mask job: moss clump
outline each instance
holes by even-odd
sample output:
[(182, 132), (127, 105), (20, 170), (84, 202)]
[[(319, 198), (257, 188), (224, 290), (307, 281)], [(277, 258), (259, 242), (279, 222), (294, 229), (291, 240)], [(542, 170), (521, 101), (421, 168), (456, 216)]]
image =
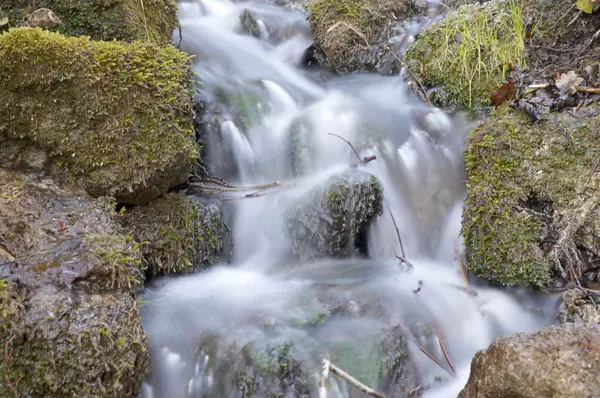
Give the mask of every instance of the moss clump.
[(217, 260), (217, 255), (224, 245), (223, 230), (220, 211), (216, 206), (206, 206), (196, 202), (181, 194), (168, 194), (146, 205), (138, 207), (125, 212), (124, 219), (126, 227), (132, 231), (138, 241), (143, 242), (142, 251), (144, 264), (154, 274), (170, 274), (190, 270), (195, 266), (211, 264)]
[(20, 27), (26, 24), (28, 15), (39, 8), (47, 8), (52, 10), (61, 21), (61, 24), (46, 24), (41, 26), (71, 36), (89, 36), (95, 40), (148, 41), (160, 44), (166, 44), (170, 42), (173, 31), (178, 24), (176, 3), (172, 0), (107, 0), (39, 0), (34, 2), (17, 0), (0, 0), (0, 7), (8, 18), (11, 27)]
[(407, 61), (415, 73), (419, 73), (420, 65), (424, 67), (424, 83), (429, 86), (442, 86), (448, 97), (445, 101), (452, 105), (461, 104), (470, 107), (485, 106), (490, 104), (490, 96), (502, 83), (506, 77), (511, 65), (524, 66), (523, 54), (525, 47), (525, 28), (522, 15), (523, 7), (520, 0), (510, 0), (505, 2), (491, 2), (483, 9), (479, 4), (462, 6), (457, 10), (449, 13), (442, 21), (432, 24), (421, 33), (417, 41), (410, 46), (406, 54)]
[(393, 19), (400, 18), (408, 13), (410, 1), (406, 0), (340, 0), (316, 0), (307, 5), (310, 13), (310, 22), (314, 40), (317, 47), (325, 56), (327, 64), (339, 73), (346, 73), (365, 68), (364, 55), (368, 52), (371, 45), (385, 37)]
[(191, 166), (198, 156), (192, 125), (192, 103), (190, 57), (172, 47), (160, 48), (150, 44), (138, 43), (99, 42), (84, 38), (71, 38), (37, 29), (12, 29), (0, 37), (0, 138), (15, 140), (26, 140), (35, 147), (44, 150), (51, 159), (49, 170), (56, 178), (77, 180), (92, 196), (113, 196), (120, 202), (135, 204), (145, 203), (165, 192), (169, 187), (186, 180)]
[(549, 283), (553, 276), (568, 278), (573, 273), (580, 275), (593, 267), (593, 253), (598, 249), (600, 230), (599, 225), (600, 179), (594, 169), (600, 149), (600, 119), (596, 108), (581, 110), (579, 115), (552, 114), (550, 120), (531, 125), (523, 115), (503, 107), (490, 119), (484, 122), (472, 132), (465, 155), (468, 178), (468, 195), (463, 214), (463, 230), (470, 269), (478, 276), (506, 285), (529, 284), (541, 287)]

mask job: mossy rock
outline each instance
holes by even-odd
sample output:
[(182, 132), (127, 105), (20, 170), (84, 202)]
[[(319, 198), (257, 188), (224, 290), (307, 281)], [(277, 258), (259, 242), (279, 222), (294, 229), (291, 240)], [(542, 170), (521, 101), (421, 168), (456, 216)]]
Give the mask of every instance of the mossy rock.
[[(0, 170), (0, 263), (3, 267), (0, 282), (0, 339), (3, 345), (7, 342), (11, 354), (9, 363), (0, 363), (0, 373), (7, 374), (13, 385), (21, 378), (17, 390), (21, 397), (48, 396), (58, 397), (75, 396), (114, 397), (136, 396), (149, 369), (148, 343), (139, 318), (139, 306), (134, 294), (141, 286), (143, 279), (139, 246), (130, 236), (124, 234), (116, 219), (114, 205), (105, 199), (94, 199), (82, 193), (61, 189), (50, 178)], [(0, 386), (0, 397), (15, 395), (3, 382)]]
[(293, 253), (303, 259), (309, 259), (321, 257), (343, 257), (361, 253), (367, 255), (367, 233), (372, 221), (382, 213), (383, 192), (377, 178), (364, 171), (356, 170), (350, 170), (339, 175), (335, 175), (323, 184), (316, 187), (291, 206), (287, 211), (288, 225), (288, 231), (292, 239)]
[(143, 242), (142, 251), (144, 264), (152, 274), (169, 274), (192, 270), (215, 263), (218, 259), (218, 254), (222, 249), (224, 245), (223, 225), (219, 208), (215, 205), (205, 205), (197, 202), (182, 194), (168, 194), (144, 206), (140, 206), (126, 211), (123, 217), (126, 228), (130, 229), (137, 240)]
[(375, 69), (380, 54), (376, 54), (380, 49), (375, 45), (391, 35), (391, 25), (393, 21), (408, 16), (411, 0), (314, 0), (307, 6), (310, 13), (310, 23), (316, 48), (325, 57), (322, 61), (338, 73), (342, 74), (360, 70), (371, 71)]
[(145, 41), (160, 44), (166, 44), (170, 43), (173, 31), (178, 25), (176, 3), (172, 0), (35, 0), (0, 0), (0, 7), (4, 12), (9, 21), (10, 27), (21, 27), (31, 25), (27, 17), (36, 10), (42, 8), (50, 9), (60, 19), (60, 23), (43, 23), (38, 26), (70, 36), (88, 36), (95, 40)]
[(465, 154), (468, 193), (463, 213), (463, 235), (470, 269), (478, 276), (506, 285), (528, 284), (541, 287), (547, 285), (555, 278), (567, 281), (593, 271), (600, 246), (600, 176), (597, 171), (600, 142), (600, 111), (594, 106), (567, 113), (553, 113), (545, 120), (538, 123), (530, 123), (528, 117), (504, 106), (489, 119), (483, 122), (472, 132)]
[[(0, 36), (0, 139), (4, 142), (0, 152), (4, 156), (23, 157), (12, 149), (8, 150), (6, 142), (13, 141), (10, 145), (29, 151), (45, 152), (47, 159), (36, 162), (60, 181), (76, 181), (92, 196), (113, 196), (120, 202), (131, 204), (144, 204), (166, 192), (171, 187), (186, 181), (198, 154), (194, 139), (190, 63), (190, 57), (170, 46), (164, 47), (137, 42), (133, 44), (93, 41), (88, 38), (71, 38), (38, 29), (18, 28)], [(20, 161), (14, 167), (21, 170)]]
[(431, 99), (441, 105), (452, 107), (463, 106), (474, 108), (490, 105), (490, 95), (500, 87), (510, 71), (510, 65), (524, 66), (525, 36), (525, 24), (522, 17), (523, 6), (520, 0), (492, 0), (483, 7), (478, 4), (468, 4), (448, 13), (441, 21), (432, 24), (422, 31), (416, 41), (407, 50), (406, 59), (410, 69), (418, 76), (423, 71), (423, 83), (429, 87), (440, 87), (443, 91), (440, 96), (432, 92)]

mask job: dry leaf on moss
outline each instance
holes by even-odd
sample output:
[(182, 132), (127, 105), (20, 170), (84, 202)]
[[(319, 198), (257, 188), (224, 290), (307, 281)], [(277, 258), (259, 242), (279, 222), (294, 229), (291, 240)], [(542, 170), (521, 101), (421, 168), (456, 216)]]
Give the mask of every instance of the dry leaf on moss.
[(584, 79), (580, 77), (573, 71), (569, 71), (568, 73), (564, 73), (558, 78), (556, 82), (556, 86), (559, 90), (561, 96), (565, 96), (565, 94), (574, 95), (577, 91), (577, 87), (582, 83)]

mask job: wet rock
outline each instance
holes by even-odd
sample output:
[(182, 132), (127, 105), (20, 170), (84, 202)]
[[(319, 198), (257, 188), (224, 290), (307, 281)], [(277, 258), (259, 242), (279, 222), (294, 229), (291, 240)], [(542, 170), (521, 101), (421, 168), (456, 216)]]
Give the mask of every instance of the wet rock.
[(243, 30), (256, 38), (260, 38), (264, 36), (266, 32), (266, 28), (262, 22), (256, 19), (254, 15), (247, 8), (240, 15), (240, 22)]
[(124, 224), (133, 234), (137, 241), (145, 243), (141, 248), (144, 264), (152, 274), (172, 274), (194, 269), (215, 263), (218, 259), (218, 254), (224, 245), (223, 229), (220, 210), (216, 205), (204, 205), (184, 195), (175, 193), (166, 195), (143, 206), (139, 206), (125, 212), (124, 216)]
[[(143, 204), (163, 194), (171, 187), (186, 181), (197, 154), (193, 133), (189, 57), (171, 47), (163, 48), (139, 42), (132, 44), (92, 41), (87, 38), (71, 38), (37, 29), (14, 29), (0, 37), (0, 134), (2, 165), (19, 170), (42, 168), (60, 181), (77, 183), (93, 196), (111, 196), (124, 203)], [(22, 63), (26, 57), (30, 62)]]
[[(9, 19), (11, 27), (32, 26), (37, 26), (71, 36), (89, 36), (95, 40), (114, 40), (133, 41), (137, 40), (150, 41), (161, 44), (170, 43), (173, 31), (178, 25), (175, 2), (171, 0), (144, 0), (143, 4), (137, 0), (127, 0), (119, 2), (107, 2), (99, 0), (94, 0), (82, 2), (77, 0), (44, 0), (33, 2), (14, 0), (0, 0), (0, 7)], [(48, 19), (50, 13), (55, 16)]]
[[(11, 353), (9, 361), (0, 363), (0, 373), (8, 375), (9, 381), (21, 397), (65, 396), (125, 397), (138, 395), (144, 378), (149, 368), (148, 343), (140, 322), (138, 303), (134, 294), (144, 281), (138, 244), (123, 232), (116, 219), (115, 206), (106, 199), (93, 199), (84, 193), (61, 189), (49, 178), (0, 169), (0, 263), (2, 269), (0, 283), (0, 341)], [(0, 389), (0, 396), (14, 396), (4, 379)]]
[(366, 254), (367, 250), (366, 236), (368, 228), (372, 221), (382, 213), (382, 189), (377, 179), (364, 171), (352, 170), (332, 177), (325, 183), (315, 188), (288, 209), (288, 231), (292, 238), (294, 254), (304, 259), (330, 256), (335, 257), (342, 257), (359, 253)]
[(563, 295), (558, 317), (561, 323), (587, 323), (593, 325), (600, 325), (600, 309), (597, 304), (600, 303), (600, 292), (588, 290), (587, 293), (579, 289), (571, 289), (566, 291)]
[(554, 280), (566, 282), (574, 275), (587, 283), (598, 277), (596, 271), (600, 246), (600, 175), (594, 171), (598, 162), (600, 114), (595, 107), (550, 114), (547, 121), (532, 124), (528, 116), (504, 107), (491, 118), (481, 123), (471, 134), (465, 154), (465, 160), (468, 179), (468, 192), (463, 214), (462, 234), (465, 238), (466, 252), (470, 269), (480, 277), (507, 285), (523, 285), (546, 286)]
[(459, 393), (459, 398), (504, 398), (519, 397), (526, 398), (549, 397), (591, 397), (600, 396), (600, 385), (597, 378), (600, 373), (600, 328), (596, 325), (566, 324), (561, 326), (555, 326), (534, 334), (518, 334), (497, 339), (489, 348), (476, 354), (471, 365), (471, 372), (467, 386)]
[(322, 57), (321, 63), (330, 67), (338, 73), (343, 74), (359, 70), (366, 71), (374, 71), (380, 62), (385, 45), (381, 45), (386, 39), (392, 36), (392, 22), (402, 19), (409, 15), (411, 0), (386, 0), (382, 1), (372, 0), (367, 1), (355, 0), (340, 2), (333, 0), (314, 0), (308, 7), (310, 14), (310, 22), (315, 45)]

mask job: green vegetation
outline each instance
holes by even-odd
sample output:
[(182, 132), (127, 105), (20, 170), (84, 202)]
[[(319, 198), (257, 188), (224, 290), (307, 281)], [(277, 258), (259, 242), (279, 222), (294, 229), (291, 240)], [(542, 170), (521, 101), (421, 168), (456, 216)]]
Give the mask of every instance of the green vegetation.
[(504, 3), (490, 3), (484, 9), (477, 5), (466, 5), (451, 13), (441, 21), (430, 26), (421, 33), (419, 38), (407, 51), (406, 58), (412, 70), (418, 74), (422, 63), (424, 72), (424, 83), (429, 86), (443, 86), (452, 104), (463, 104), (473, 107), (489, 105), (490, 95), (502, 84), (512, 65), (522, 67), (526, 64), (523, 58), (525, 46), (525, 28), (523, 20), (523, 6), (521, 0), (511, 0)]
[(95, 40), (149, 41), (159, 44), (168, 44), (171, 40), (173, 30), (178, 26), (176, 13), (177, 9), (174, 0), (90, 0), (86, 1), (78, 0), (38, 0), (34, 2), (15, 0), (0, 0), (0, 7), (4, 12), (9, 21), (10, 27), (19, 27), (26, 24), (28, 14), (40, 8), (47, 8), (53, 11), (60, 20), (61, 24), (45, 24), (40, 26), (71, 36), (89, 36)]
[(15, 141), (25, 139), (36, 148), (43, 149), (52, 160), (49, 170), (54, 176), (63, 180), (70, 179), (79, 183), (93, 196), (114, 196), (119, 202), (135, 204), (145, 203), (165, 192), (171, 186), (186, 181), (191, 166), (198, 156), (192, 125), (192, 103), (190, 57), (170, 46), (163, 47), (137, 42), (133, 44), (93, 41), (88, 38), (71, 38), (37, 29), (12, 29), (0, 37), (0, 136)]
[(576, 258), (579, 244), (589, 244), (600, 235), (600, 221), (598, 215), (600, 204), (600, 178), (593, 173), (600, 149), (600, 116), (580, 118), (565, 114), (552, 114), (550, 120), (536, 124), (528, 123), (527, 117), (504, 106), (472, 132), (465, 156), (468, 179), (468, 195), (463, 215), (463, 230), (470, 269), (479, 276), (505, 285), (529, 284), (540, 287), (549, 283), (554, 275), (567, 276), (573, 266), (577, 273), (585, 271), (585, 264), (574, 264), (569, 259)]

